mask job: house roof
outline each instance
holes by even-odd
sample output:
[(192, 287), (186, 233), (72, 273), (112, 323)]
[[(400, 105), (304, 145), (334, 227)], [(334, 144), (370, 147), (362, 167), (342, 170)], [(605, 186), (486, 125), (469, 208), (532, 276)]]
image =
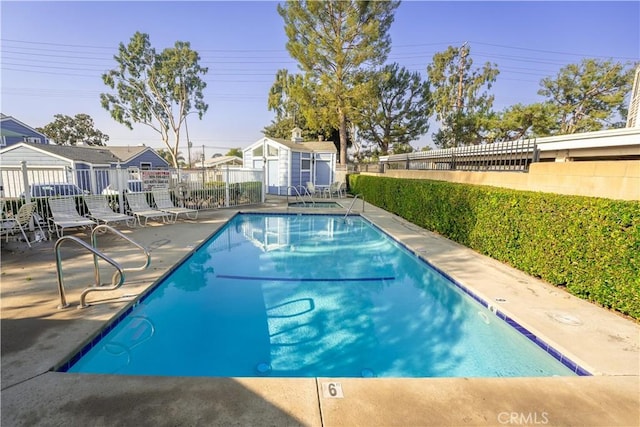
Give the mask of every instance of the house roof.
[(151, 151), (157, 155), (158, 159), (166, 163), (151, 147), (141, 146), (135, 146), (131, 147), (123, 146), (74, 146), (50, 144), (38, 144), (22, 142), (0, 150), (0, 152), (4, 152), (25, 146), (35, 150), (43, 151), (64, 159), (76, 162), (83, 162), (88, 164), (101, 165), (115, 164), (120, 162), (126, 163), (142, 153), (147, 151)]
[[(38, 131), (34, 128), (24, 123), (12, 116), (9, 116), (2, 113), (0, 113), (0, 129), (2, 127), (1, 123), (7, 121), (12, 121), (27, 129), (31, 130), (31, 131), (40, 135), (46, 139), (48, 139), (48, 137), (43, 133)], [(5, 136), (15, 136), (13, 135), (2, 135)], [(21, 134), (20, 134), (19, 136), (25, 136)]]
[(106, 146), (101, 148), (103, 148), (108, 150), (122, 162), (127, 162), (142, 153), (149, 150), (154, 150), (150, 147), (144, 146)]
[(50, 144), (43, 144), (22, 143), (9, 147), (9, 149), (14, 149), (20, 146), (25, 146), (33, 149), (47, 152), (60, 157), (75, 161), (78, 161), (93, 164), (109, 164), (117, 162), (121, 160), (105, 147), (69, 146)]
[(242, 158), (235, 156), (219, 156), (213, 158), (205, 159), (204, 163), (205, 167), (213, 167), (229, 163), (234, 163), (240, 165), (243, 163)]

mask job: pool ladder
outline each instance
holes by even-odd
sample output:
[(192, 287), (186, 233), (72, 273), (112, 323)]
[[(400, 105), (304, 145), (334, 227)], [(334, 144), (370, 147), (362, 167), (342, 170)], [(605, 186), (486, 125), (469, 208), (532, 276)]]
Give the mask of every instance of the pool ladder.
[[(62, 261), (60, 253), (60, 247), (65, 242), (72, 242), (84, 248), (93, 254), (95, 284), (84, 289), (80, 297), (80, 303), (78, 308), (85, 308), (89, 306), (86, 303), (86, 295), (91, 292), (98, 291), (112, 291), (118, 289), (125, 282), (125, 271), (141, 271), (145, 269), (150, 265), (151, 259), (148, 250), (123, 234), (114, 228), (105, 224), (97, 225), (92, 231), (91, 236), (91, 245), (74, 236), (64, 236), (57, 240), (54, 247), (56, 258), (57, 278), (60, 300), (59, 309), (68, 307), (64, 285), (62, 265)], [(146, 258), (144, 265), (127, 269), (123, 268), (121, 264), (97, 249), (97, 237), (99, 232), (110, 232), (133, 244), (143, 252)], [(101, 283), (98, 259), (100, 258), (113, 266), (116, 270), (112, 277), (111, 286), (103, 286)]]
[[(307, 206), (303, 196), (300, 193), (297, 187), (295, 186), (288, 186), (287, 189), (287, 209), (289, 205), (289, 189), (293, 189), (296, 194), (296, 201), (299, 200), (303, 203), (303, 206)], [(305, 194), (309, 197), (309, 201), (310, 201), (312, 205), (315, 205), (315, 202), (312, 197), (306, 189), (305, 187), (304, 190)]]

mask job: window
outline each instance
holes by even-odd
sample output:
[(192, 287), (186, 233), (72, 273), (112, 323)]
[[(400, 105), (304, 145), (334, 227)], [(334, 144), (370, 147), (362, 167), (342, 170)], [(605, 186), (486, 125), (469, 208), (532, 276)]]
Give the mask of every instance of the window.
[(263, 147), (261, 144), (260, 146), (253, 150), (252, 153), (254, 157), (262, 157), (263, 155)]
[(301, 155), (301, 171), (310, 171), (311, 169), (311, 155), (308, 153), (304, 153), (302, 154)]
[(152, 164), (149, 162), (141, 162), (140, 165), (140, 169), (143, 170), (151, 170), (152, 168)]
[(0, 136), (0, 146), (6, 146), (6, 137), (2, 136), (1, 138)]
[(270, 145), (268, 145), (268, 156), (278, 156), (279, 151), (277, 148)]
[(41, 143), (41, 138), (37, 137), (26, 137), (26, 142), (30, 143), (34, 143), (39, 144)]

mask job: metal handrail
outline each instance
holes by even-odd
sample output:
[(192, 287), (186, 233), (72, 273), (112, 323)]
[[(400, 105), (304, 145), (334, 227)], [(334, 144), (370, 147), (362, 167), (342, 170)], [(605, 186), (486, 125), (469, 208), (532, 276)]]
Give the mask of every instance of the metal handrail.
[[(112, 282), (113, 284), (111, 288), (89, 287), (82, 292), (79, 308), (86, 308), (85, 299), (86, 293), (92, 290), (113, 290), (119, 288), (124, 282), (125, 277), (123, 269), (119, 263), (96, 249), (82, 240), (74, 236), (64, 236), (59, 238), (54, 247), (56, 255), (57, 278), (60, 297), (61, 302), (58, 308), (65, 308), (69, 306), (66, 300), (62, 271), (62, 264), (60, 254), (60, 247), (64, 241), (69, 241), (74, 242), (93, 253), (95, 257), (98, 256), (106, 261), (118, 270), (114, 274)], [(119, 276), (118, 284), (116, 282), (116, 277)]]
[[(289, 199), (289, 189), (293, 189), (295, 191), (296, 195), (296, 200), (298, 200), (298, 197), (302, 202), (304, 207), (305, 205), (306, 207), (306, 201), (305, 203), (304, 198), (300, 193), (297, 187), (295, 186), (288, 186), (287, 189), (287, 195), (286, 193), (287, 199), (286, 198), (288, 207)], [(309, 193), (306, 188), (304, 188), (305, 192), (309, 197), (310, 201), (315, 206), (315, 202)]]
[[(361, 196), (360, 194), (356, 194), (349, 207), (343, 219), (347, 220), (346, 219), (350, 213), (355, 203), (359, 196)], [(361, 198), (362, 202), (362, 212), (364, 212), (365, 204), (364, 197)]]
[[(91, 237), (92, 246), (97, 249), (98, 248), (97, 241), (98, 233), (103, 230), (110, 232), (133, 244), (133, 245), (142, 250), (146, 257), (146, 261), (143, 265), (139, 267), (123, 268), (123, 271), (142, 271), (149, 267), (151, 260), (150, 254), (147, 249), (131, 239), (116, 229), (106, 224), (102, 224), (97, 226), (92, 230)], [(96, 286), (102, 286), (101, 283), (98, 261), (98, 256), (94, 253), (93, 257), (94, 259), (95, 274)]]
[[(102, 223), (94, 228), (91, 235), (91, 245), (76, 237), (72, 236), (62, 236), (56, 243), (54, 247), (56, 255), (56, 260), (58, 287), (61, 302), (58, 308), (65, 308), (69, 306), (66, 300), (66, 296), (62, 271), (62, 262), (60, 252), (60, 248), (63, 242), (67, 240), (74, 242), (92, 253), (94, 261), (94, 272), (95, 282), (94, 286), (87, 287), (80, 295), (80, 304), (77, 308), (85, 308), (89, 306), (86, 303), (86, 296), (89, 292), (96, 291), (110, 291), (118, 289), (125, 282), (125, 271), (140, 271), (145, 269), (150, 265), (151, 259), (148, 250), (112, 227)], [(99, 231), (108, 231), (121, 237), (136, 246), (144, 252), (146, 260), (143, 266), (126, 269), (119, 263), (102, 252), (97, 249), (97, 236)], [(102, 286), (100, 276), (98, 258), (101, 258), (113, 266), (116, 270), (112, 277), (111, 286)]]

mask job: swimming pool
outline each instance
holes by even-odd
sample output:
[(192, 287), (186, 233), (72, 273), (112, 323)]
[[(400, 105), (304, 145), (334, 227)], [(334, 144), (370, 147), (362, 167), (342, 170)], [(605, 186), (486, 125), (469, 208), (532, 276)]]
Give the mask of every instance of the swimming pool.
[(567, 361), (563, 364), (535, 344), (531, 333), (520, 328), (524, 335), (499, 318), (500, 314), (432, 268), (363, 218), (328, 215), (238, 214), (205, 242), (169, 275), (159, 282), (120, 318), (89, 343), (58, 370), (71, 372), (146, 375), (195, 376), (356, 377), (456, 377), (539, 376), (589, 374)]

